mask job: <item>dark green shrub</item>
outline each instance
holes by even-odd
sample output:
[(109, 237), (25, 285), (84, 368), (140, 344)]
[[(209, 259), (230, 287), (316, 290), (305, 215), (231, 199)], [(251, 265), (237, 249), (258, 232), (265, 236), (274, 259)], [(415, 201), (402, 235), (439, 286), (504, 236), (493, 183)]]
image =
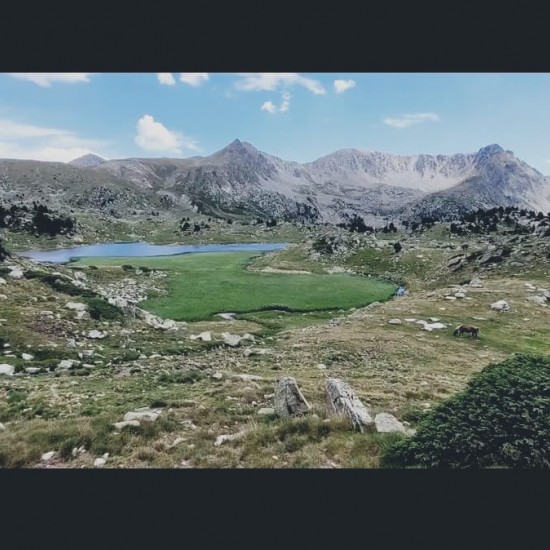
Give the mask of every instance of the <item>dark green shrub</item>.
[(101, 298), (91, 298), (87, 300), (89, 314), (92, 318), (98, 320), (119, 320), (123, 318), (123, 314), (120, 308), (109, 303), (105, 300)]
[(124, 264), (121, 266), (124, 271), (131, 271), (135, 269), (134, 266), (128, 264)]
[(2, 241), (0, 239), (0, 262), (2, 262), (10, 255), (6, 248), (5, 247)]
[(528, 468), (550, 468), (550, 358), (542, 356), (516, 355), (501, 363), (490, 365), (471, 379), (464, 391), (452, 397), (438, 406), (419, 422), (416, 435), (398, 442), (387, 449), (382, 458), (382, 464), (386, 466), (408, 466), (458, 468), (503, 467)]

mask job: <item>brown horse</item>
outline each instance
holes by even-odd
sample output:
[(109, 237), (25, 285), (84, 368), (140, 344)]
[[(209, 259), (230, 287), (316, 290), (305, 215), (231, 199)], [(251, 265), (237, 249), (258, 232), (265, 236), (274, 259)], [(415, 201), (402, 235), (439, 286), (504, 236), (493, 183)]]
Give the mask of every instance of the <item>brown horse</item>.
[(454, 331), (453, 335), (456, 336), (461, 336), (465, 333), (468, 333), (472, 335), (472, 338), (478, 338), (478, 334), (480, 330), (479, 327), (478, 327), (471, 325), (463, 325), (465, 324), (461, 325)]

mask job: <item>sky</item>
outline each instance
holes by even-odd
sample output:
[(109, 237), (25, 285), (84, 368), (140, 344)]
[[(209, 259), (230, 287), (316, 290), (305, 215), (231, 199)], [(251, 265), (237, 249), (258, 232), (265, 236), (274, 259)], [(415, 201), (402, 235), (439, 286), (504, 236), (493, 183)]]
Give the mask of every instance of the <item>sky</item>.
[(91, 152), (108, 159), (136, 157), (185, 157), (210, 155), (237, 139), (250, 143), (260, 150), (287, 160), (309, 162), (339, 149), (352, 148), (367, 151), (380, 151), (406, 155), (472, 153), (489, 144), (497, 143), (546, 175), (550, 173), (550, 73), (150, 73), (0, 73), (0, 158), (19, 158), (66, 162)]

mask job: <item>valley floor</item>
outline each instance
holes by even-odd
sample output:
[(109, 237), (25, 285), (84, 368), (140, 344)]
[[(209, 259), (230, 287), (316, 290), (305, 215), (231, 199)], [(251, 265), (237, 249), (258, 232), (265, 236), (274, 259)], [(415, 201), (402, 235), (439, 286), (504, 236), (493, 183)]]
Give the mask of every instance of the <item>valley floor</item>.
[[(348, 468), (379, 467), (380, 453), (401, 434), (355, 433), (347, 422), (328, 416), (325, 404), (326, 378), (343, 378), (372, 412), (387, 411), (413, 428), (425, 411), (463, 388), (470, 377), (484, 367), (517, 352), (549, 353), (550, 309), (530, 299), (548, 284), (548, 264), (546, 259), (518, 266), (502, 263), (490, 269), (450, 271), (446, 265), (457, 253), (457, 243), (426, 237), (407, 241), (401, 255), (394, 255), (390, 246), (366, 240), (342, 255), (322, 256), (313, 254), (307, 239), (284, 251), (261, 256), (250, 268), (256, 269), (295, 270), (321, 274), (333, 268), (403, 281), (409, 290), (407, 295), (361, 308), (308, 313), (264, 312), (237, 316), (237, 320), (209, 319), (177, 325), (175, 330), (161, 331), (129, 316), (120, 321), (77, 320), (65, 303), (82, 301), (51, 288), (37, 279), (3, 277), (0, 330), (5, 362), (16, 366), (22, 375), (0, 377), (0, 467), (50, 467), (273, 468)], [(166, 278), (147, 273), (69, 265), (59, 269), (66, 273), (83, 272), (88, 285), (116, 286), (125, 278), (160, 296), (166, 288)], [(293, 376), (313, 409), (311, 416), (282, 421), (272, 412), (274, 387), (281, 376)], [(66, 359), (79, 360), (89, 366), (29, 375), (23, 369), (35, 364), (45, 372), (47, 365)], [(114, 424), (145, 407), (156, 420), (122, 427)], [(480, 326), (480, 339), (453, 337), (453, 329), (464, 322)], [(251, 334), (254, 339), (233, 347), (223, 342), (225, 334)], [(509, 303), (510, 311), (497, 311), (490, 306), (501, 299)], [(480, 276), (481, 286), (460, 285), (471, 278), (473, 270)], [(90, 330), (104, 331), (104, 338), (90, 338)], [(423, 329), (425, 324), (442, 323), (446, 328)], [(33, 354), (34, 360), (22, 361), (21, 353)], [(210, 333), (205, 342), (190, 336)], [(470, 248), (483, 247), (483, 243), (470, 242)], [(311, 277), (303, 274), (283, 277)]]

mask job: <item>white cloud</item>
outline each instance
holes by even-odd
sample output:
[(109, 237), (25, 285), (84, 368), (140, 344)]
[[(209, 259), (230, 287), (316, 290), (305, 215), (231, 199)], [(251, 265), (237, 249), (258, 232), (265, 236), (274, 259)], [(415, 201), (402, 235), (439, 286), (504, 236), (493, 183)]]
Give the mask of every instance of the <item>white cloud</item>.
[(440, 117), (435, 113), (429, 113), (423, 113), (405, 114), (399, 117), (395, 118), (387, 118), (383, 120), (385, 124), (395, 128), (406, 128), (416, 124), (421, 123), (427, 121), (439, 121)]
[(285, 112), (289, 109), (290, 105), (290, 100), (291, 96), (289, 92), (285, 92), (282, 94), (283, 100), (279, 108), (280, 113), (281, 112)]
[(278, 112), (285, 112), (289, 110), (290, 104), (290, 100), (291, 96), (289, 92), (282, 92), (282, 102), (278, 108), (272, 101), (267, 101), (262, 104), (261, 110), (268, 112), (271, 114)]
[(322, 84), (317, 80), (303, 76), (297, 73), (241, 73), (241, 79), (235, 82), (234, 88), (245, 91), (272, 91), (285, 86), (287, 87), (297, 85), (304, 87), (313, 93), (319, 95), (325, 94), (326, 91)]
[(67, 83), (72, 84), (76, 83), (89, 82), (90, 73), (9, 73), (10, 76), (20, 79), (29, 81), (42, 87), (50, 87), (52, 83)]
[(172, 73), (157, 73), (157, 78), (161, 85), (167, 85), (171, 86), (176, 84), (176, 81), (173, 76)]
[(336, 79), (338, 80), (334, 80), (334, 89), (336, 93), (342, 93), (347, 90), (356, 87), (356, 83), (354, 80), (348, 79), (347, 80), (341, 79)]
[(47, 161), (67, 162), (85, 154), (94, 153), (106, 158), (101, 152), (107, 145), (107, 141), (83, 138), (68, 130), (25, 124), (4, 119), (0, 119), (0, 158), (29, 159)]
[(195, 151), (200, 151), (200, 149), (195, 141), (176, 131), (171, 131), (161, 123), (154, 120), (153, 116), (145, 114), (137, 123), (137, 129), (138, 133), (135, 137), (136, 144), (145, 151), (158, 152), (167, 152), (181, 155), (183, 148)]
[(277, 111), (277, 107), (275, 105), (272, 101), (267, 101), (262, 104), (261, 109), (262, 111), (266, 111), (273, 114), (274, 113)]
[(209, 80), (209, 73), (180, 73), (180, 81), (187, 84), (192, 86), (197, 87), (201, 85), (205, 82)]

